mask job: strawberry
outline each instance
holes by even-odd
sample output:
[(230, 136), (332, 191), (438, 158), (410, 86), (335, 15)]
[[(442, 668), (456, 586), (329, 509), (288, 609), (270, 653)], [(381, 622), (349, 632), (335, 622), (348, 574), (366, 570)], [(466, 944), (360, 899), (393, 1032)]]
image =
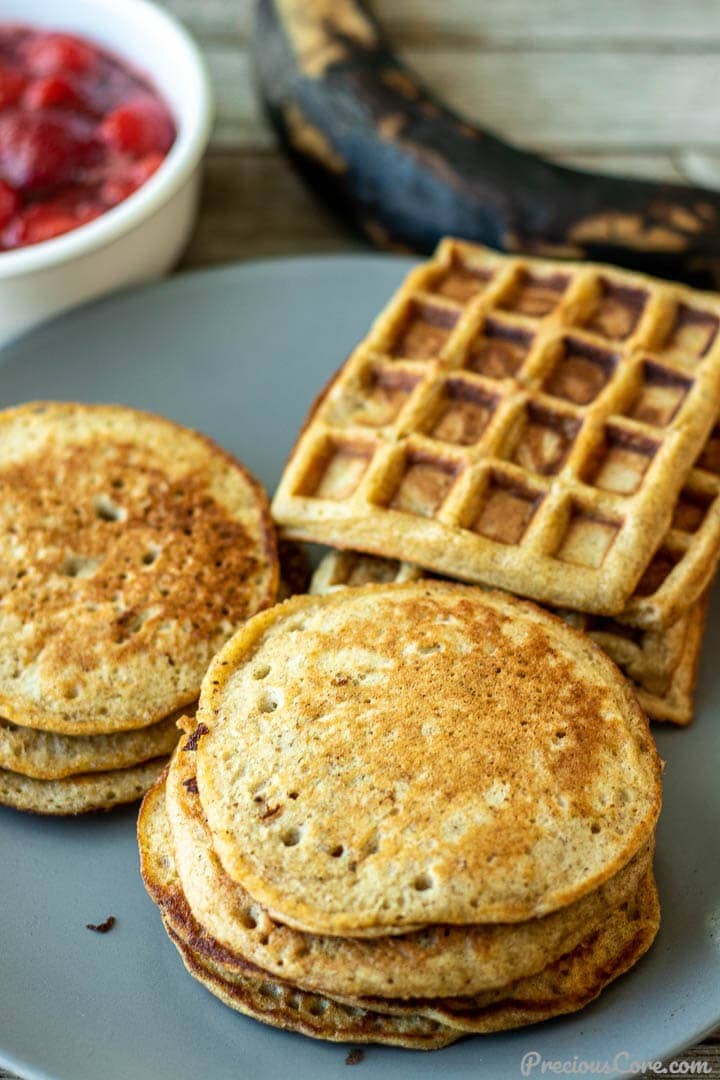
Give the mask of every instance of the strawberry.
[(100, 130), (102, 137), (108, 145), (114, 149), (138, 158), (153, 152), (167, 153), (174, 140), (174, 127), (170, 114), (161, 102), (148, 94), (138, 94), (109, 113), (101, 125)]
[(37, 36), (26, 47), (25, 56), (28, 67), (35, 75), (48, 75), (73, 73), (84, 74), (97, 64), (98, 54), (92, 46), (73, 35), (62, 33), (51, 33)]
[(0, 177), (21, 191), (40, 190), (58, 186), (75, 178), (78, 172), (95, 161), (100, 150), (94, 134), (92, 124), (77, 116), (57, 110), (41, 113), (24, 113), (18, 110), (9, 110), (0, 115)]
[(125, 200), (154, 174), (165, 159), (164, 155), (156, 151), (133, 163), (127, 168), (107, 178), (101, 188), (101, 199), (109, 206), (114, 206)]
[(51, 203), (37, 203), (24, 211), (4, 230), (3, 239), (6, 248), (18, 247), (51, 239), (75, 228), (77, 224), (74, 215), (67, 211), (56, 207)]
[(72, 84), (67, 78), (57, 75), (49, 75), (34, 80), (25, 90), (22, 101), (23, 105), (30, 110), (38, 110), (53, 107), (82, 109), (84, 104), (80, 96)]

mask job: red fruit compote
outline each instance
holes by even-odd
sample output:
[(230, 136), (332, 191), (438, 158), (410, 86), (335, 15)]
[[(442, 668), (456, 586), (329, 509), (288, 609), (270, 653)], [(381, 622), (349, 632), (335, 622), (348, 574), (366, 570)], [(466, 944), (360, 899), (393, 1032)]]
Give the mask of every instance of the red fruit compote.
[(126, 199), (158, 169), (176, 139), (176, 130), (169, 108), (152, 84), (131, 66), (98, 45), (74, 35), (13, 24), (0, 24), (0, 252), (48, 240), (85, 224)]

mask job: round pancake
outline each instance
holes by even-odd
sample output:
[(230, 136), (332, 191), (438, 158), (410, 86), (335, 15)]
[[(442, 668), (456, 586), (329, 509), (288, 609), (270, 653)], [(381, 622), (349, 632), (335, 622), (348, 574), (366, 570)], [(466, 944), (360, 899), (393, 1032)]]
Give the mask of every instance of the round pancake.
[[(329, 937), (304, 933), (274, 921), (243, 889), (225, 874), (214, 850), (197, 794), (193, 790), (194, 754), (181, 749), (187, 743), (184, 737), (170, 763), (165, 791), (166, 810), (157, 804), (157, 819), (166, 812), (170, 827), (166, 842), (171, 846), (181, 887), (194, 919), (241, 964), (250, 961), (271, 974), (307, 989), (353, 997), (376, 996), (429, 997), (477, 993), (534, 973), (571, 949), (606, 920), (609, 912), (631, 897), (651, 865), (652, 850), (643, 849), (628, 866), (595, 891), (556, 913), (524, 923), (490, 924), (462, 927), (437, 926), (401, 936), (367, 939)], [(155, 825), (158, 836), (162, 825)]]
[(556, 910), (591, 892), (625, 865), (652, 835), (660, 808), (660, 764), (644, 713), (616, 666), (586, 637), (536, 607), (504, 595), (439, 581), (349, 589), (323, 596), (298, 596), (250, 620), (218, 654), (204, 679), (197, 719), (208, 729), (197, 745), (197, 784), (214, 845), (226, 872), (279, 921), (313, 933), (345, 936), (427, 924), (524, 921)]
[(265, 494), (244, 467), (205, 437), (170, 421), (122, 406), (35, 402), (0, 414), (0, 715), (20, 725), (71, 735), (87, 735), (135, 729), (155, 723), (197, 698), (202, 676), (212, 655), (244, 619), (275, 600), (278, 569), (274, 535)]
[[(166, 929), (180, 951), (188, 971), (229, 1006), (274, 1026), (285, 1027), (317, 1038), (418, 1045), (418, 1028), (432, 1040), (426, 1047), (446, 1045), (462, 1033), (487, 1033), (522, 1026), (580, 1009), (596, 997), (604, 987), (636, 963), (653, 942), (659, 925), (659, 907), (652, 871), (645, 872), (636, 895), (609, 914), (603, 924), (571, 951), (532, 977), (520, 979), (485, 995), (432, 999), (345, 998), (307, 993), (286, 980), (274, 978), (253, 963), (240, 964), (194, 920), (184, 896), (170, 847), (167, 815), (163, 813), (164, 785), (161, 779), (146, 796), (139, 816), (138, 831), (143, 879), (151, 896), (160, 908)], [(390, 1017), (405, 1019), (412, 1028), (402, 1032), (403, 1042), (388, 1024)], [(435, 1022), (435, 1030), (423, 1031), (422, 1023)], [(359, 1024), (351, 1033), (347, 1023)], [(413, 1043), (404, 1040), (411, 1032)]]
[[(185, 929), (192, 919), (183, 896), (169, 842), (169, 829), (164, 807), (165, 794), (162, 776), (145, 797), (138, 820), (138, 835), (141, 871), (148, 893), (160, 908), (166, 930), (176, 946), (188, 971), (228, 1006), (265, 1023), (320, 1039), (338, 1041), (383, 1043), (418, 1049), (430, 1049), (445, 1046), (460, 1037), (460, 1032), (442, 1025), (430, 1018), (405, 1016), (381, 1016), (370, 1010), (345, 1005), (318, 994), (305, 992), (273, 979), (252, 965), (226, 972), (212, 956), (195, 953), (185, 936)], [(195, 938), (201, 929), (195, 923)]]
[(160, 758), (130, 768), (53, 780), (40, 780), (31, 778), (6, 770), (0, 770), (0, 804), (19, 810), (45, 815), (74, 815), (105, 810), (141, 799), (166, 766), (166, 758)]
[(138, 730), (104, 735), (70, 736), (18, 726), (0, 718), (0, 769), (9, 770), (36, 779), (61, 779), (71, 776), (127, 768), (158, 757), (168, 757), (178, 741), (177, 712), (167, 719)]

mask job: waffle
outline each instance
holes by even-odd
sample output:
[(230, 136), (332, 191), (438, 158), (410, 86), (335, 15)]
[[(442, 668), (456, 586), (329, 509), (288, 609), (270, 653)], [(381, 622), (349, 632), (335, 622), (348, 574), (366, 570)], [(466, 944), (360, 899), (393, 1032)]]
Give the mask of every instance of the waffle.
[(613, 619), (560, 610), (555, 611), (570, 624), (584, 630), (615, 662), (633, 684), (643, 707), (653, 721), (666, 721), (685, 726), (693, 720), (693, 698), (707, 607), (707, 598), (703, 597), (667, 629), (642, 631), (619, 623)]
[[(413, 271), (319, 402), (293, 452), (274, 501), (274, 515), (290, 536), (407, 560), (452, 577), (496, 586), (546, 603), (599, 614), (618, 615), (630, 604), (629, 618), (646, 626), (672, 620), (651, 589), (659, 575), (643, 581), (687, 481), (704, 489), (705, 477), (689, 473), (713, 430), (720, 393), (720, 301), (717, 297), (608, 267), (501, 256), (476, 246), (446, 239), (432, 260)], [(700, 595), (711, 572), (709, 534), (718, 532), (713, 519), (697, 541), (674, 529), (666, 563), (677, 567), (695, 549), (690, 560)]]
[[(559, 609), (554, 612), (576, 628), (583, 630), (610, 656), (634, 685), (643, 708), (653, 720), (672, 722), (683, 726), (693, 719), (693, 696), (708, 600), (704, 596), (671, 626), (663, 630), (641, 630), (623, 625), (612, 619)], [(318, 595), (343, 587), (419, 580), (424, 572), (413, 564), (346, 551), (330, 551), (321, 561), (313, 577), (309, 592)]]
[[(716, 572), (720, 555), (720, 424), (713, 430), (673, 507), (671, 525), (624, 609), (616, 618), (617, 623), (632, 628), (660, 633), (678, 623), (692, 607), (700, 604)], [(380, 575), (379, 580), (412, 580), (421, 572), (419, 568), (411, 570), (412, 564), (400, 560), (369, 556), (367, 565), (357, 569), (361, 584), (367, 574)], [(358, 561), (359, 553), (350, 552), (351, 563)], [(629, 632), (620, 628), (619, 632), (627, 638)], [(376, 568), (370, 573), (373, 557)], [(342, 562), (336, 572), (341, 573)]]

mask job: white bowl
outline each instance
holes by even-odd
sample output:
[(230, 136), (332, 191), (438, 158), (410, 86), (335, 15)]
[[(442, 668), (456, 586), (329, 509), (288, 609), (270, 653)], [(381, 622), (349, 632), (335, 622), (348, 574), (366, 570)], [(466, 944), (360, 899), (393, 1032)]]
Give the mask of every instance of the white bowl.
[(55, 239), (0, 254), (0, 346), (22, 331), (59, 312), (111, 290), (156, 278), (168, 271), (178, 259), (188, 239), (196, 216), (202, 157), (207, 146), (212, 118), (212, 100), (208, 76), (202, 56), (188, 33), (174, 17), (147, 0), (39, 0), (0, 0), (0, 20), (74, 32), (106, 47), (147, 74), (171, 107), (178, 131), (176, 141), (158, 171), (128, 199), (95, 220)]

